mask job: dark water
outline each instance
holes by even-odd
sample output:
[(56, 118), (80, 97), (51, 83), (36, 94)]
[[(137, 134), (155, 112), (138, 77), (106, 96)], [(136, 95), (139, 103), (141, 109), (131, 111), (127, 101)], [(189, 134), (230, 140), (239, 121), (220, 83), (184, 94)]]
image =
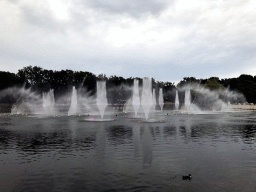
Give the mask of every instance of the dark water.
[[(157, 116), (164, 122), (150, 123), (141, 122), (137, 119), (128, 118), (128, 114), (121, 114), (110, 122), (83, 122), (84, 117), (40, 117), (0, 115), (0, 191), (25, 191), (49, 191), (135, 191), (186, 191), (190, 192), (221, 191), (241, 191), (245, 192), (256, 191), (256, 125), (255, 112), (210, 114), (198, 115), (173, 115)], [(182, 180), (182, 176), (192, 174), (192, 180)]]

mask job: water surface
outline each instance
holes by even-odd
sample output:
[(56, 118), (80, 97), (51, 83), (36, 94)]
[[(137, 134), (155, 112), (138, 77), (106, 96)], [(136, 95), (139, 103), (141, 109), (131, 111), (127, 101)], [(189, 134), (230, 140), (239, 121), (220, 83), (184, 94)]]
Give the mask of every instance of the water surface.
[[(0, 173), (0, 191), (13, 191), (17, 192), (38, 191), (132, 191), (187, 191), (191, 192), (210, 191), (256, 191), (256, 181), (255, 177), (256, 171), (256, 125), (255, 112), (203, 114), (198, 115), (188, 114), (172, 115), (170, 111), (168, 116), (165, 112), (152, 118), (159, 120), (153, 123), (144, 122), (139, 119), (134, 119), (128, 114), (120, 114), (111, 121), (105, 122), (87, 122), (83, 116), (67, 117), (62, 116), (54, 117), (48, 117), (1, 114), (0, 119), (0, 160), (1, 164)], [(182, 180), (182, 176), (192, 174), (192, 180)]]

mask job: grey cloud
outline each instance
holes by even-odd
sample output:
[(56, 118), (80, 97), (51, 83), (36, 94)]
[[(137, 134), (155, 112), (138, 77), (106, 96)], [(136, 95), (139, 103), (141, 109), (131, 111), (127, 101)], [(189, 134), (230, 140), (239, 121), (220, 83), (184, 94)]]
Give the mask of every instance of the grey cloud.
[[(126, 0), (118, 1), (110, 0), (106, 1), (100, 0), (95, 0), (91, 1), (89, 0), (87, 1), (81, 1), (82, 4), (75, 3), (73, 8), (70, 7), (68, 11), (70, 18), (69, 20), (61, 21), (56, 19), (53, 12), (49, 8), (47, 5), (38, 7), (33, 4), (21, 4), (20, 9), (22, 13), (23, 20), (27, 23), (38, 26), (43, 28), (47, 28), (53, 31), (59, 31), (63, 33), (68, 29), (74, 29), (75, 31), (79, 31), (86, 28), (92, 22), (104, 20), (113, 19), (111, 16), (110, 18), (107, 16), (114, 15), (128, 15), (129, 17), (138, 18), (142, 17), (145, 15), (158, 15), (170, 5), (170, 1), (162, 0)], [(14, 3), (18, 2), (20, 0), (8, 0), (9, 2)], [(81, 11), (77, 11), (77, 8), (82, 5), (83, 5)], [(101, 12), (103, 14), (97, 14), (97, 12)]]
[[(135, 42), (133, 46), (115, 47), (104, 38), (111, 26), (122, 27), (119, 19), (122, 15), (139, 19), (145, 16), (161, 14), (170, 5), (168, 1), (162, 0), (129, 0), (114, 1), (110, 0), (78, 0), (68, 8), (68, 14), (70, 18), (66, 20), (58, 20), (47, 4), (43, 6), (33, 3), (27, 4), (22, 2), (17, 4), (20, 8), (22, 16), (18, 30), (0, 29), (1, 36), (0, 57), (2, 70), (11, 69), (16, 70), (28, 65), (38, 65), (44, 68), (56, 70), (70, 68), (74, 70), (86, 70), (97, 74), (102, 73), (127, 77), (134, 76), (151, 76), (158, 80), (167, 80), (178, 81), (187, 76), (194, 76), (198, 78), (214, 76), (228, 77), (233, 74), (245, 73), (246, 68), (251, 69), (255, 60), (255, 32), (253, 16), (247, 15), (228, 14), (220, 20), (213, 23), (204, 8), (198, 8), (177, 12), (164, 13), (162, 19), (158, 18), (157, 25), (145, 29), (145, 31), (156, 31), (156, 34), (161, 35), (161, 31), (180, 28), (181, 34), (173, 37), (178, 39), (174, 41), (167, 38), (163, 44), (150, 47), (143, 43)], [(128, 30), (132, 28), (134, 20), (130, 24), (126, 25)], [(5, 0), (12, 4), (20, 0)], [(215, 7), (206, 9), (211, 11)], [(97, 33), (97, 29), (104, 32)], [(143, 26), (143, 22), (139, 22)]]
[(21, 0), (7, 0), (8, 2), (13, 3), (17, 3)]
[(53, 17), (52, 13), (49, 10), (45, 9), (42, 13), (42, 10), (39, 10), (33, 7), (22, 5), (20, 8), (22, 12), (23, 20), (26, 22), (30, 23), (30, 24), (39, 26), (47, 28), (55, 29), (60, 29), (61, 27), (59, 23), (58, 21), (57, 23)]
[(22, 18), (24, 22), (24, 24), (28, 23), (28, 24), (32, 25), (49, 30), (49, 32), (56, 32), (65, 33), (67, 29), (71, 29), (75, 31), (81, 31), (87, 27), (89, 23), (88, 21), (88, 17), (76, 11), (76, 9), (69, 9), (68, 11), (70, 18), (69, 20), (63, 20), (65, 21), (57, 20), (55, 17), (53, 12), (48, 8), (40, 8), (30, 5), (21, 5), (20, 8), (22, 14)]
[(100, 10), (113, 14), (126, 14), (133, 17), (140, 17), (144, 15), (145, 14), (157, 15), (161, 13), (164, 9), (168, 7), (168, 6), (171, 1), (157, 0), (94, 0), (92, 1), (88, 0), (90, 1), (85, 1), (86, 5), (91, 7), (96, 10)]

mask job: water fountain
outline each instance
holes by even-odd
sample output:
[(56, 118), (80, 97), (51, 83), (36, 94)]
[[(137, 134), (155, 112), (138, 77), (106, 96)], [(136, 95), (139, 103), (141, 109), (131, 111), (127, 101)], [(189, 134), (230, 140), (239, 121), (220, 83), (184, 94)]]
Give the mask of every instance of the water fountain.
[[(219, 112), (229, 111), (228, 106), (226, 102), (231, 99), (231, 100), (234, 98), (238, 98), (240, 104), (245, 102), (245, 98), (242, 94), (231, 91), (227, 89), (225, 89), (211, 90), (203, 86), (197, 85), (199, 84), (195, 84), (193, 85), (187, 85), (182, 88), (180, 88), (180, 91), (185, 91), (185, 95), (184, 104), (181, 108), (182, 111), (186, 113), (202, 114), (206, 113)], [(191, 99), (191, 91), (192, 89), (194, 94), (193, 97), (193, 102)], [(235, 111), (233, 110), (231, 109), (231, 111)]]
[(184, 109), (187, 111), (189, 111), (191, 103), (191, 100), (190, 89), (186, 89), (185, 94), (185, 100)]
[(132, 102), (133, 107), (135, 112), (135, 117), (137, 117), (137, 115), (140, 105), (139, 89), (139, 81), (136, 79), (134, 79), (133, 95)]
[(16, 88), (11, 88), (7, 91), (10, 92), (7, 94), (14, 96), (17, 100), (13, 105), (11, 109), (11, 114), (37, 114), (42, 113), (43, 109), (42, 108), (42, 102), (41, 95), (37, 94), (35, 93), (37, 92), (32, 92), (31, 89), (25, 89), (24, 87), (20, 88), (14, 87)]
[(107, 101), (106, 90), (106, 81), (97, 81), (97, 94), (96, 103), (100, 111), (100, 113), (103, 120), (103, 118), (105, 109), (108, 103)]
[[(88, 191), (106, 190), (111, 191), (115, 190), (120, 191), (125, 187), (128, 192), (138, 188), (138, 183), (143, 183), (142, 190), (150, 189), (154, 191), (167, 191), (174, 182), (176, 191), (180, 191), (191, 188), (191, 182), (184, 181), (181, 176), (190, 173), (184, 169), (173, 169), (173, 167), (188, 167), (196, 178), (196, 182), (201, 182), (197, 187), (197, 191), (206, 191), (210, 187), (219, 190), (233, 191), (239, 188), (252, 189), (256, 187), (255, 182), (250, 182), (256, 173), (255, 169), (248, 170), (248, 162), (251, 167), (256, 167), (255, 156), (251, 151), (256, 147), (252, 145), (255, 138), (255, 113), (242, 113), (222, 115), (185, 115), (178, 113), (174, 115), (164, 113), (147, 115), (147, 109), (153, 111), (154, 96), (150, 79), (144, 79), (143, 85), (142, 102), (143, 109), (148, 120), (128, 118), (130, 114), (118, 114), (118, 121), (97, 123), (89, 122), (79, 122), (86, 117), (73, 116), (68, 118), (64, 116), (40, 118), (36, 117), (4, 114), (0, 116), (2, 138), (6, 142), (1, 144), (1, 152), (2, 168), (6, 173), (10, 169), (9, 162), (9, 155), (16, 161), (12, 163), (13, 170), (6, 177), (2, 177), (3, 188), (14, 191), (18, 189), (30, 191), (35, 191), (41, 188), (48, 190), (60, 186), (64, 189), (76, 190), (85, 187), (84, 183), (92, 181), (88, 187)], [(73, 87), (72, 94), (63, 94), (67, 99), (60, 103), (65, 104), (72, 109), (76, 105), (78, 110), (81, 100), (81, 94)], [(97, 82), (97, 104), (100, 110), (101, 100), (105, 102), (103, 112), (107, 104), (106, 89), (106, 83)], [(181, 100), (187, 101), (186, 105), (191, 110), (196, 97), (197, 88), (191, 87), (191, 94), (188, 88)], [(51, 104), (47, 94), (37, 98), (34, 109), (45, 106), (43, 100), (47, 101)], [(28, 108), (33, 102), (32, 97), (26, 98), (21, 97), (21, 110)], [(12, 177), (19, 179), (20, 175), (24, 175), (26, 181), (33, 181), (33, 185), (17, 182), (13, 183)], [(22, 161), (29, 162), (36, 157), (36, 162), (31, 165), (32, 171), (26, 167), (24, 172), (24, 164), (19, 163), (22, 154)], [(234, 165), (232, 171), (240, 174), (232, 175), (226, 179), (222, 176), (231, 171), (227, 163)], [(217, 167), (222, 167), (209, 179), (203, 179), (208, 176), (208, 171)], [(212, 107), (222, 111), (223, 100), (217, 100)], [(118, 177), (107, 174), (115, 168), (117, 161), (123, 168), (113, 170)], [(94, 95), (91, 104), (95, 107), (94, 109), (101, 121)], [(132, 181), (126, 187), (119, 182), (127, 179), (127, 174)], [(54, 185), (48, 185), (45, 181), (49, 174), (54, 181)], [(164, 166), (154, 162), (163, 162), (163, 158), (167, 162), (171, 162), (171, 166)], [(205, 102), (209, 103), (209, 94), (216, 94), (203, 90), (199, 93), (209, 93)], [(200, 171), (200, 176), (192, 170), (201, 170), (203, 166), (207, 171)], [(135, 94), (139, 89), (132, 87), (137, 91), (133, 92), (139, 103), (139, 94)], [(34, 170), (41, 173), (41, 177), (35, 177)], [(202, 100), (202, 95), (198, 93), (198, 100)], [(163, 174), (158, 174), (159, 168), (163, 170)], [(186, 162), (181, 154), (186, 154)], [(130, 172), (135, 166), (137, 171)], [(226, 147), (220, 150), (224, 142)], [(235, 137), (240, 142), (233, 142)], [(176, 91), (176, 99), (178, 102), (178, 95)], [(218, 97), (212, 96), (212, 101)], [(57, 95), (55, 107), (58, 102)], [(208, 154), (206, 155), (193, 155), (195, 154)], [(175, 92), (170, 92), (173, 97)], [(80, 171), (85, 177), (81, 177)], [(70, 175), (73, 176), (70, 182)], [(91, 170), (95, 174), (90, 174)]]
[(162, 111), (163, 111), (164, 101), (163, 96), (163, 92), (162, 88), (160, 88), (159, 93), (159, 103), (161, 110)]
[(142, 94), (141, 105), (143, 109), (145, 114), (146, 120), (148, 119), (149, 112), (151, 107), (153, 103), (152, 96), (152, 82), (151, 78), (149, 78), (145, 77), (143, 80), (143, 85)]
[(220, 111), (225, 112), (227, 110), (228, 106), (229, 105), (225, 103), (220, 99), (217, 100), (217, 101), (213, 103), (212, 107), (213, 111)]
[(15, 103), (14, 103), (11, 109), (11, 114), (25, 114), (32, 113), (31, 108), (30, 110), (31, 105), (30, 103), (23, 101), (19, 100)]
[(43, 105), (44, 113), (47, 114), (53, 114), (54, 112), (54, 103), (55, 105), (54, 96), (54, 90), (52, 89), (47, 93), (43, 93)]
[(155, 110), (156, 102), (156, 96), (155, 89), (153, 89), (153, 96), (152, 97), (153, 101), (152, 99), (153, 103), (153, 110)]
[[(96, 103), (95, 100), (95, 96), (91, 96), (84, 88), (83, 94), (73, 86), (71, 99), (70, 101), (70, 94), (57, 95), (59, 96), (57, 97), (53, 95), (54, 90), (51, 90), (47, 93), (40, 94), (36, 92), (32, 92), (31, 89), (19, 88), (10, 88), (0, 93), (3, 95), (14, 95), (17, 102), (14, 103), (10, 113), (15, 114), (66, 114), (70, 115), (81, 114), (93, 116), (97, 116), (100, 112), (101, 117), (100, 122), (103, 119), (107, 105), (106, 88), (106, 82), (99, 81), (97, 84), (97, 88)], [(233, 92), (228, 89), (215, 90), (211, 90), (199, 85), (187, 85), (178, 89), (185, 92), (184, 103), (182, 107), (179, 107), (179, 98), (178, 91), (176, 91), (175, 104), (175, 110), (181, 109), (180, 113), (203, 113), (233, 111), (233, 107), (228, 106), (226, 102), (230, 100), (234, 104), (234, 98), (238, 99), (239, 103), (244, 103), (245, 99), (243, 95)], [(135, 112), (135, 115), (138, 119), (139, 114), (145, 113), (146, 120), (149, 118), (149, 112), (153, 112), (156, 103), (156, 90), (152, 88), (152, 82), (150, 78), (144, 78), (143, 81), (142, 94), (140, 99), (140, 94), (139, 81), (135, 79), (133, 88), (127, 87), (127, 90), (132, 91), (133, 89), (133, 96), (126, 103), (128, 104), (123, 109), (129, 108), (128, 112)], [(163, 95), (163, 89), (159, 89), (159, 99), (157, 99), (162, 111), (163, 109), (164, 102)], [(151, 121), (154, 117), (154, 113), (147, 122)], [(193, 91), (193, 102), (191, 98), (191, 91)]]
[(178, 91), (176, 91), (175, 104), (175, 109), (178, 110), (179, 108), (179, 102)]
[(190, 88), (192, 87), (186, 87), (185, 92), (184, 104), (181, 108), (182, 114), (183, 112), (186, 113), (201, 114), (201, 110), (195, 103), (191, 103), (191, 95)]
[(74, 85), (73, 87), (71, 99), (71, 103), (68, 113), (68, 115), (76, 115), (77, 111), (77, 91)]

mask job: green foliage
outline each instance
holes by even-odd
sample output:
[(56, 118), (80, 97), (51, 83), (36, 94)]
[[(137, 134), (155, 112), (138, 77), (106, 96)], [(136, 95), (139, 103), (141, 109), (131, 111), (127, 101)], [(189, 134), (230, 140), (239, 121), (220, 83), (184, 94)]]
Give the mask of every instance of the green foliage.
[(100, 74), (97, 76), (97, 80), (105, 80), (106, 82), (107, 79), (106, 74)]
[(212, 77), (208, 79), (204, 85), (205, 87), (210, 89), (211, 90), (225, 89), (225, 87), (219, 82), (219, 78), (217, 77)]
[(125, 84), (125, 79), (123, 77), (111, 76), (108, 78), (107, 84), (108, 82), (109, 87), (112, 86), (120, 86), (121, 84)]
[[(139, 79), (139, 86), (142, 86), (143, 79), (138, 77), (131, 77), (126, 79), (122, 77), (113, 75), (108, 78), (105, 74), (100, 74), (97, 76), (94, 74), (89, 72), (68, 70), (55, 71), (43, 69), (38, 66), (28, 66), (18, 70), (17, 74), (1, 71), (0, 72), (0, 90), (13, 86), (18, 85), (26, 84), (26, 87), (30, 87), (34, 91), (41, 93), (54, 89), (55, 96), (58, 97), (71, 90), (73, 85), (77, 88), (84, 87), (92, 94), (96, 94), (96, 80), (106, 80), (108, 92), (112, 102), (119, 102), (123, 100), (127, 100), (131, 96), (132, 92), (131, 90), (127, 91), (124, 87), (127, 86), (132, 87), (134, 79)], [(248, 102), (256, 103), (256, 76), (241, 74), (238, 78), (222, 79), (221, 80), (217, 77), (211, 77), (207, 79), (197, 79), (194, 77), (185, 77), (178, 83), (177, 87), (181, 88), (185, 85), (190, 84), (200, 84), (211, 90), (224, 89), (225, 87), (244, 94)], [(174, 83), (169, 82), (157, 81), (152, 77), (152, 84), (156, 91), (157, 96), (159, 88), (163, 88), (163, 92), (165, 101), (173, 102), (175, 97), (174, 93), (176, 89)], [(114, 91), (113, 87), (118, 88)]]
[(17, 85), (21, 85), (22, 83), (22, 82), (18, 76), (13, 73), (2, 71), (0, 71), (0, 90), (13, 86)]
[(240, 75), (238, 79), (237, 84), (236, 90), (237, 90), (245, 95), (246, 98), (249, 103), (256, 103), (256, 80), (253, 76), (249, 75)]
[(196, 83), (197, 84), (201, 82), (201, 80), (199, 79), (194, 78), (196, 77), (184, 77), (183, 80), (178, 83), (177, 87), (181, 88), (182, 87), (189, 84), (195, 84)]
[(164, 83), (163, 86), (163, 90), (164, 100), (167, 102), (173, 102), (175, 99), (175, 94), (170, 94), (174, 92), (175, 89), (176, 91), (176, 88), (174, 84), (175, 83), (168, 82), (168, 81)]
[(233, 90), (242, 93), (246, 98), (247, 102), (252, 103), (256, 103), (256, 76), (254, 76), (242, 74), (238, 78), (224, 79), (219, 81), (224, 85), (224, 86), (230, 88), (228, 89)]

